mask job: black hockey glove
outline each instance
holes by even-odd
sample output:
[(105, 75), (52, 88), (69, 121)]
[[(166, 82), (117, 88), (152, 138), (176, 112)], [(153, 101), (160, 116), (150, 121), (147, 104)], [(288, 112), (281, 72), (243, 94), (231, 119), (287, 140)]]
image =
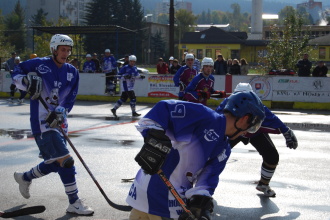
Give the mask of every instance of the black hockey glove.
[(132, 75), (128, 74), (123, 77), (126, 79), (131, 79)]
[[(208, 196), (198, 195), (194, 195), (188, 200), (187, 204), (188, 208), (194, 215), (198, 220), (210, 220), (211, 218), (211, 214), (213, 211), (214, 206), (213, 202), (213, 198)], [(179, 219), (177, 220), (192, 220), (186, 212), (183, 212), (179, 217)]]
[(144, 140), (145, 143), (140, 151), (135, 158), (135, 161), (139, 164), (146, 174), (148, 174), (152, 175), (157, 173), (163, 164), (165, 160), (167, 155), (170, 151), (172, 147), (171, 140), (166, 136), (164, 131), (161, 130), (151, 129), (147, 132), (147, 135)]
[(284, 136), (286, 140), (286, 144), (288, 148), (292, 149), (296, 149), (298, 146), (298, 142), (296, 137), (292, 130), (289, 127), (289, 130), (287, 132), (283, 133)]
[(51, 128), (55, 128), (59, 126), (63, 123), (66, 116), (66, 112), (65, 108), (64, 108), (60, 106), (56, 107), (55, 111), (49, 112), (45, 120)]
[(144, 75), (140, 75), (140, 78), (143, 79), (146, 77)]
[(42, 90), (42, 78), (37, 75), (35, 74), (37, 73), (29, 73), (28, 75), (23, 77), (23, 81), (26, 86), (27, 86), (27, 90), (26, 90), (30, 95), (32, 100), (33, 100), (37, 99), (40, 95)]
[(210, 97), (210, 92), (206, 92), (201, 90), (198, 90), (197, 93), (199, 98), (205, 100), (209, 99)]

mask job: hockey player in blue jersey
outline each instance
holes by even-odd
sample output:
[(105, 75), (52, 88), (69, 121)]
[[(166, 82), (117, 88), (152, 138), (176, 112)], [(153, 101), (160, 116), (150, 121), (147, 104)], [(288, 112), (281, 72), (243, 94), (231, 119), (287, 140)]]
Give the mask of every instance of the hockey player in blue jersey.
[(254, 92), (240, 92), (230, 96), (223, 114), (219, 114), (213, 110), (201, 104), (175, 100), (166, 100), (158, 102), (138, 123), (137, 128), (144, 138), (145, 143), (135, 159), (142, 169), (139, 170), (129, 192), (126, 200), (133, 208), (130, 214), (129, 220), (164, 219), (171, 218), (185, 220), (190, 219), (166, 187), (158, 175), (154, 175), (161, 169), (169, 179), (182, 198), (186, 201), (190, 210), (200, 219), (210, 220), (213, 207), (213, 201), (212, 197), (219, 181), (219, 176), (224, 169), (231, 152), (228, 139), (234, 139), (248, 131), (253, 132), (258, 130), (265, 116), (262, 103)]
[(129, 64), (124, 66), (120, 69), (119, 75), (121, 79), (121, 89), (122, 93), (120, 98), (115, 104), (111, 111), (114, 116), (117, 117), (116, 112), (116, 111), (123, 103), (127, 101), (128, 97), (130, 100), (130, 105), (132, 112), (132, 116), (138, 116), (142, 115), (138, 113), (136, 111), (136, 98), (134, 90), (135, 79), (138, 78), (144, 79), (146, 77), (144, 76), (139, 74), (136, 66), (135, 66), (137, 59), (135, 55), (130, 55), (128, 59), (129, 60)]
[[(30, 198), (30, 186), (33, 179), (39, 178), (51, 173), (58, 173), (64, 186), (67, 195), (69, 200), (69, 205), (66, 211), (71, 213), (75, 213), (81, 215), (92, 215), (94, 212), (90, 207), (86, 206), (78, 196), (78, 189), (76, 184), (74, 160), (70, 155), (64, 138), (58, 128), (60, 125), (66, 133), (68, 128), (66, 117), (73, 107), (77, 95), (79, 80), (79, 74), (77, 69), (70, 64), (66, 63), (67, 58), (71, 53), (73, 45), (73, 41), (69, 36), (57, 34), (51, 38), (50, 45), (51, 57), (37, 58), (20, 63), (12, 76), (15, 83), (18, 88), (28, 92), (31, 98), (30, 105), (30, 122), (33, 135), (44, 160), (44, 161), (24, 173), (15, 172), (14, 177), (19, 186), (20, 192), (25, 199)], [(43, 99), (47, 105), (47, 110), (38, 99)]]
[(116, 85), (117, 81), (116, 77), (110, 77), (117, 74), (117, 62), (115, 58), (111, 53), (110, 49), (106, 49), (105, 51), (105, 55), (103, 59), (102, 69), (105, 74), (106, 78), (106, 86), (105, 93), (112, 95), (116, 94), (115, 93)]
[[(232, 149), (237, 143), (242, 142), (246, 145), (250, 142), (252, 144), (263, 158), (263, 162), (261, 168), (261, 177), (257, 186), (256, 189), (263, 192), (267, 196), (271, 197), (275, 197), (276, 195), (275, 191), (268, 186), (275, 172), (279, 159), (279, 155), (277, 150), (268, 133), (278, 134), (282, 133), (286, 140), (286, 144), (288, 148), (292, 149), (296, 149), (298, 146), (297, 138), (296, 137), (292, 130), (288, 127), (275, 115), (264, 105), (265, 115), (265, 119), (262, 124), (259, 130), (255, 133), (247, 133), (235, 139), (230, 141)], [(233, 92), (248, 91), (253, 91), (251, 85), (248, 83), (239, 83)], [(226, 99), (217, 107), (216, 111), (220, 113), (223, 112), (227, 103), (228, 99)]]

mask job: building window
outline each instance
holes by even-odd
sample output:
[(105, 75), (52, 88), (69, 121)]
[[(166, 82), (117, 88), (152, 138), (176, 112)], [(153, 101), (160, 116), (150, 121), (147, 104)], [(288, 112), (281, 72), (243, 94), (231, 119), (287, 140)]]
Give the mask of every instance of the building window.
[(239, 50), (231, 50), (231, 59), (240, 59), (240, 55)]
[(212, 49), (206, 49), (206, 57), (212, 57)]
[(197, 59), (203, 59), (203, 49), (197, 49)]
[(326, 48), (324, 47), (319, 47), (319, 59), (325, 59), (326, 57)]

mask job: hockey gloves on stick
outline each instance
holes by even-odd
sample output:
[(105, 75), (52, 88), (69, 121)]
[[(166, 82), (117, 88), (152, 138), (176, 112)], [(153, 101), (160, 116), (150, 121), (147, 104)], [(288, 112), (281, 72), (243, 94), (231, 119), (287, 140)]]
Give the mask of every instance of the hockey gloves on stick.
[(284, 136), (286, 140), (286, 144), (288, 148), (292, 149), (296, 149), (298, 146), (298, 142), (296, 137), (292, 130), (289, 127), (289, 130), (287, 132), (283, 133)]
[(201, 90), (198, 90), (197, 93), (199, 98), (205, 100), (209, 99), (210, 97), (210, 92), (206, 92)]
[(217, 96), (220, 98), (225, 98), (226, 97), (226, 93), (227, 92), (223, 91), (216, 90), (213, 94), (219, 95)]
[[(188, 209), (195, 215), (198, 220), (210, 220), (211, 218), (211, 214), (213, 211), (214, 206), (213, 203), (213, 198), (208, 196), (198, 195), (193, 195), (187, 202)], [(183, 212), (179, 217), (179, 219), (177, 220), (192, 220), (186, 212)]]
[(49, 112), (45, 120), (49, 125), (52, 128), (56, 128), (56, 127), (61, 125), (64, 121), (66, 117), (66, 109), (63, 107), (59, 106), (57, 107), (56, 107), (55, 111), (53, 111)]
[(37, 99), (40, 95), (42, 90), (42, 78), (40, 77), (35, 73), (29, 73), (28, 75), (23, 77), (23, 83), (27, 86), (27, 90), (26, 90), (30, 95), (32, 100), (33, 100)]
[(141, 150), (137, 155), (134, 160), (139, 164), (146, 174), (150, 174), (151, 175), (156, 174), (163, 164), (165, 160), (167, 155), (170, 151), (172, 147), (172, 145), (170, 139), (166, 136), (164, 131), (160, 130), (153, 129), (149, 129), (146, 136), (144, 139), (145, 144), (143, 146)]

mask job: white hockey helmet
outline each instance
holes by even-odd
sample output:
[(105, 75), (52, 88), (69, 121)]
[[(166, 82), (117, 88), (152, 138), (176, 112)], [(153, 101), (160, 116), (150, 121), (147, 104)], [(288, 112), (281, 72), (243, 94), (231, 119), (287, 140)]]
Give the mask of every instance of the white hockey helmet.
[(92, 57), (91, 54), (87, 54), (86, 57), (87, 58), (91, 58)]
[(21, 57), (17, 56), (16, 55), (15, 60), (20, 60), (20, 58)]
[(129, 57), (129, 61), (137, 61), (137, 59), (135, 55), (130, 55)]
[(105, 53), (110, 53), (111, 52), (110, 49), (105, 49)]
[(185, 57), (185, 60), (190, 59), (194, 59), (194, 55), (191, 53), (187, 53)]
[(170, 61), (175, 59), (174, 58), (172, 55), (169, 59)]
[(253, 90), (250, 84), (248, 83), (239, 83), (234, 90), (234, 92), (242, 91), (242, 92), (246, 91), (247, 92), (252, 92)]
[(204, 57), (201, 64), (202, 68), (204, 68), (202, 67), (206, 65), (209, 66), (214, 66), (214, 62), (212, 58), (208, 57)]
[(50, 43), (50, 49), (51, 53), (52, 53), (57, 50), (57, 47), (61, 45), (68, 46), (70, 46), (72, 50), (73, 45), (74, 45), (73, 41), (69, 36), (60, 34), (56, 34), (52, 36)]

